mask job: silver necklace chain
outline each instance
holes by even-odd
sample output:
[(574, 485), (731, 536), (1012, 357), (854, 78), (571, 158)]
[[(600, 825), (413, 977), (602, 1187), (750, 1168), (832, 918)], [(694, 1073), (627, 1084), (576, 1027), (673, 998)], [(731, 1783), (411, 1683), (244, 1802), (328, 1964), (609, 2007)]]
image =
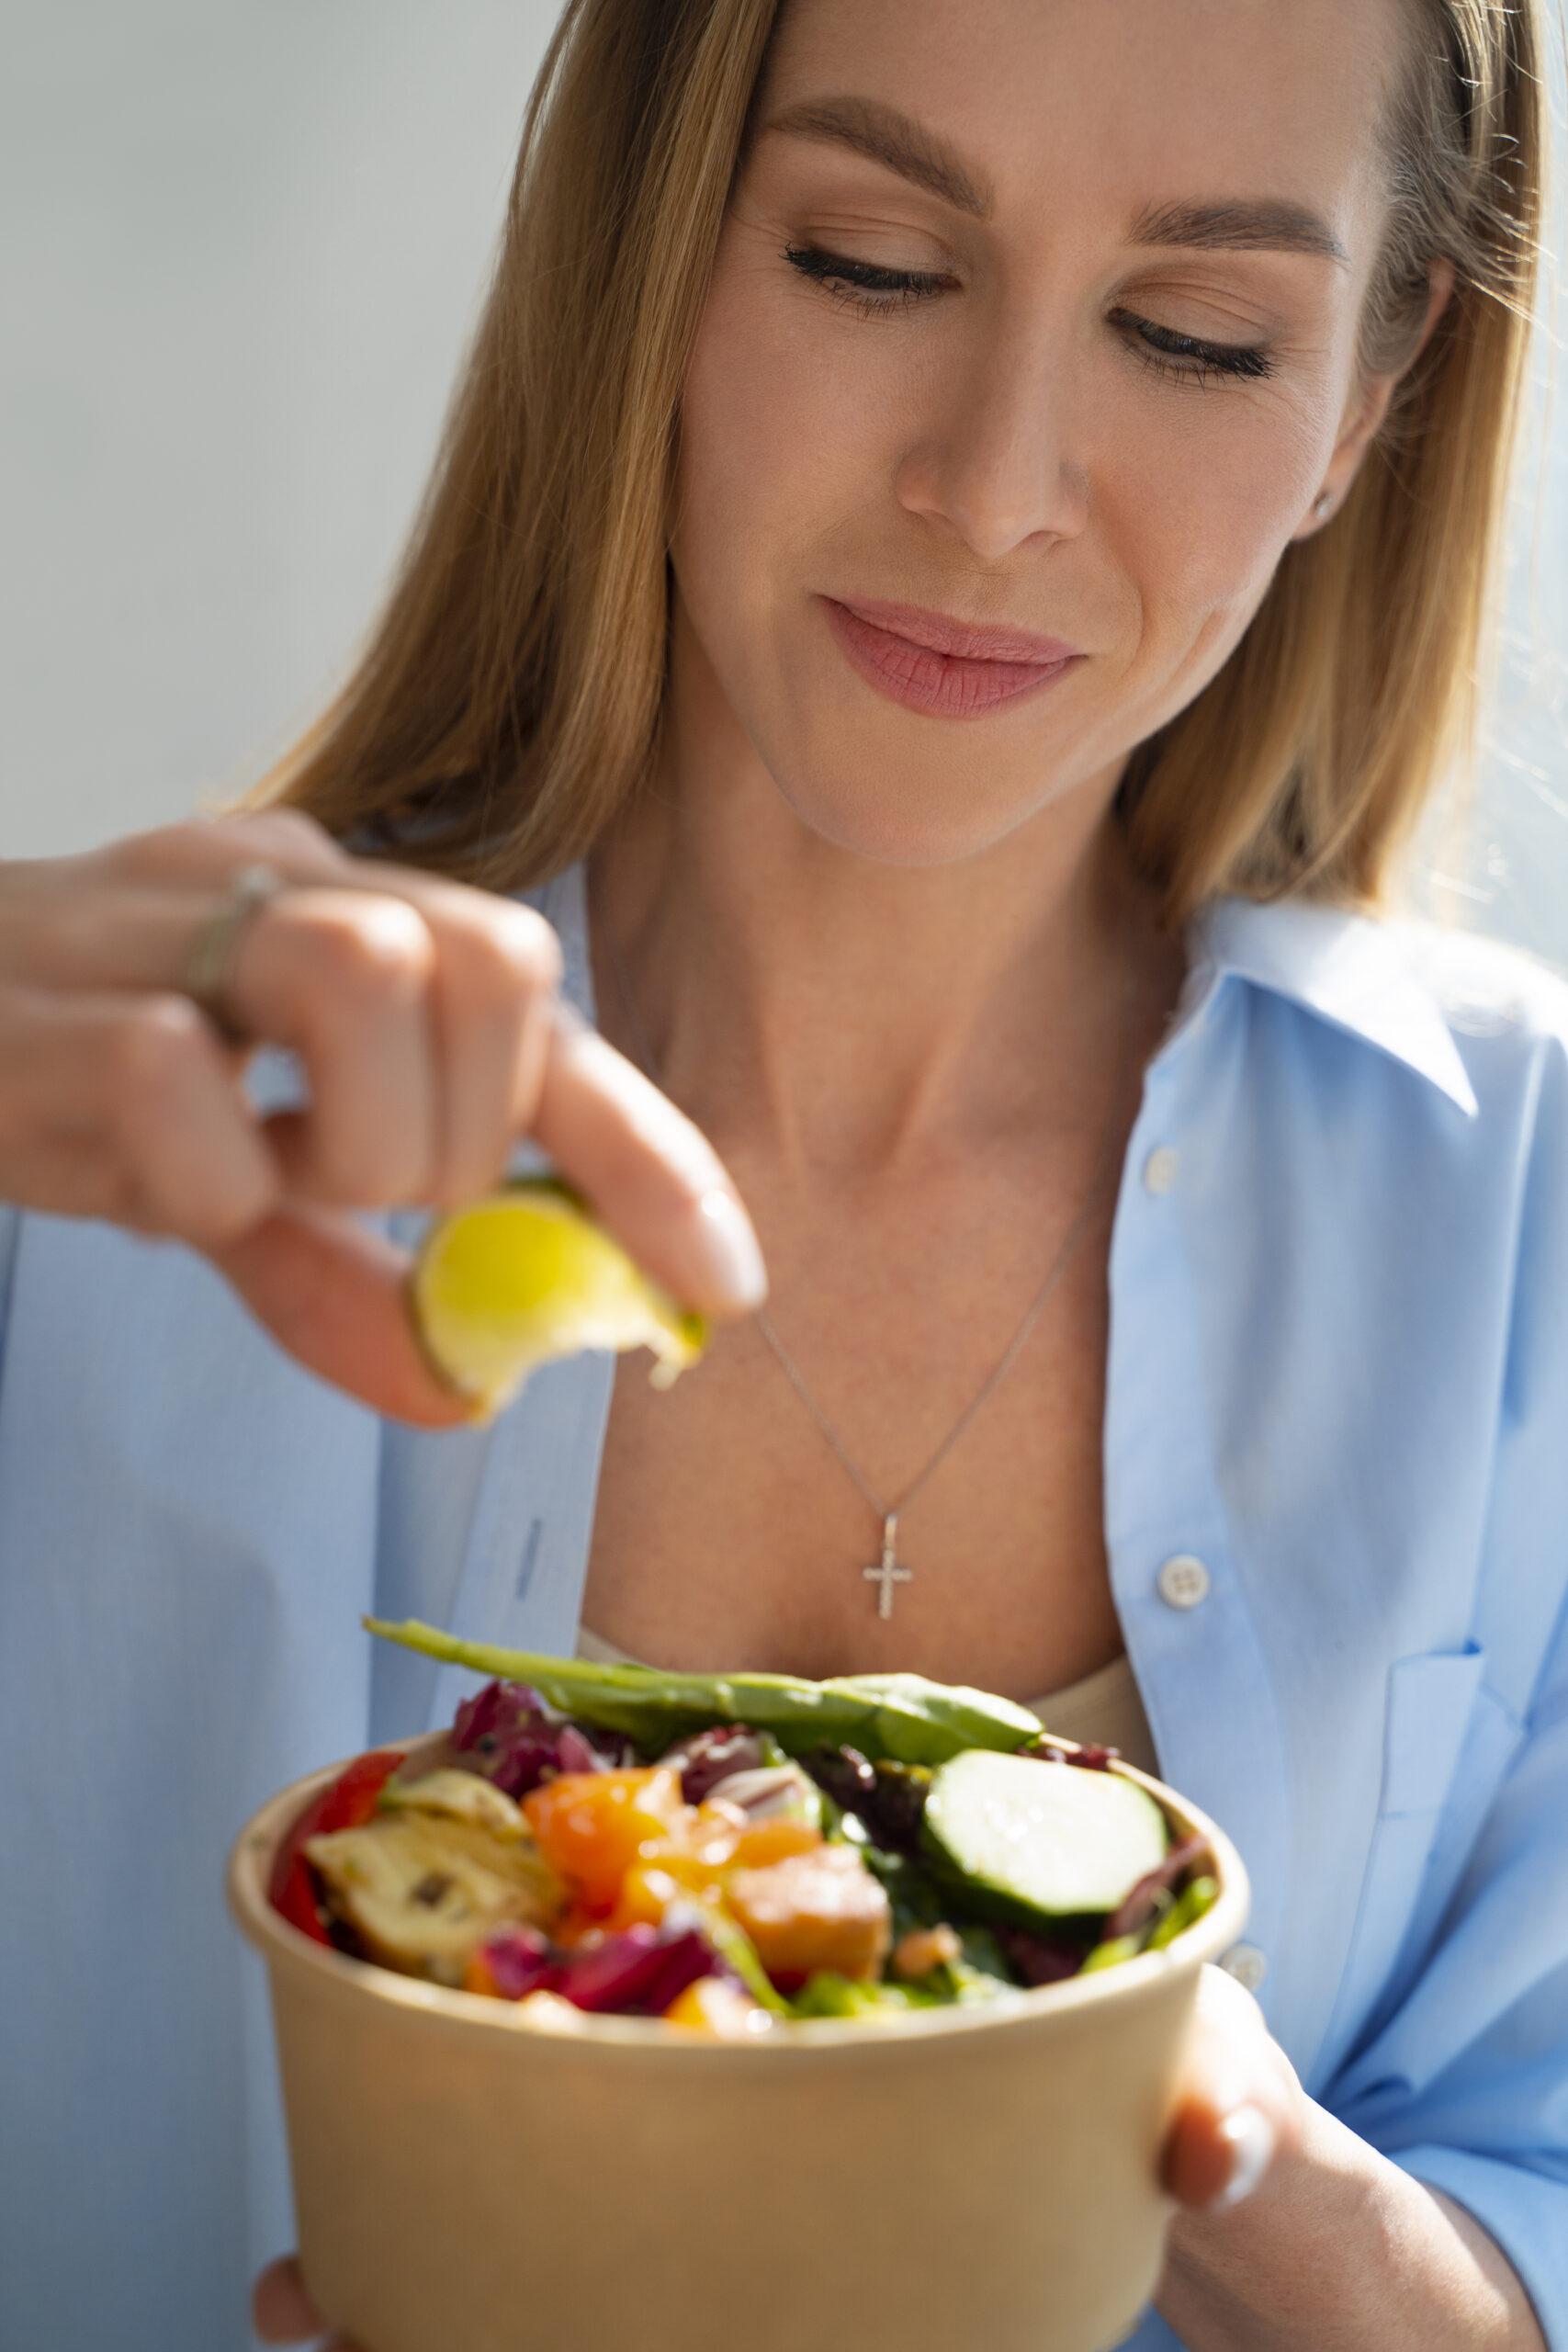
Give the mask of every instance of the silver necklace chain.
[[(881, 1563), (862, 1571), (864, 1578), (878, 1585), (879, 1615), (891, 1617), (896, 1586), (911, 1581), (915, 1571), (898, 1562), (896, 1551), (898, 1518), (909, 1502), (938, 1469), (1016, 1362), (1085, 1232), (1112, 1159), (1117, 1114), (1128, 1063), (1134, 988), (1132, 965), (1123, 999), (1118, 1072), (1089, 1190), (1043, 1282), (1000, 1359), (922, 1470), (891, 1505), (875, 1492), (847, 1452), (838, 1433), (810, 1393), (798, 1368), (765, 1313), (759, 1307), (752, 1317), (821, 1433), (884, 1526)], [(616, 943), (607, 931), (604, 936), (626, 1016), (636, 1045), (637, 1061), (652, 1082), (660, 1084), (657, 1069)]]

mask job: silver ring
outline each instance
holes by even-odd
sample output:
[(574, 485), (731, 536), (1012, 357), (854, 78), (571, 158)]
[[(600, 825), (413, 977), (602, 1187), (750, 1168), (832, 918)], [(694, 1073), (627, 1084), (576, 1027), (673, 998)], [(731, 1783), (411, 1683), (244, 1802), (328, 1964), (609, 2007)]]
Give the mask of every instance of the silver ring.
[(207, 1015), (228, 1045), (245, 1043), (245, 1034), (225, 1007), (224, 995), (238, 943), (247, 924), (265, 904), (289, 887), (284, 876), (269, 865), (255, 863), (243, 868), (234, 876), (225, 905), (200, 931), (187, 954), (180, 986)]

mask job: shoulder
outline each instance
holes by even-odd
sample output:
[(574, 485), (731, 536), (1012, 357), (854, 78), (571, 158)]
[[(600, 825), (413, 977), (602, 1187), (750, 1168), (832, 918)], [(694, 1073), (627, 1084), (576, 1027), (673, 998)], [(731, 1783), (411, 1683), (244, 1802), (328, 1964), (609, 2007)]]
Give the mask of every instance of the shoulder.
[(1418, 922), (1391, 925), (1393, 946), (1447, 1031), (1473, 1090), (1483, 1128), (1509, 1136), (1530, 1159), (1543, 1153), (1568, 1176), (1568, 978), (1540, 956), (1497, 939)]
[[(1551, 1417), (1558, 1421), (1568, 1404), (1568, 1356), (1563, 1313), (1568, 1301), (1568, 979), (1542, 958), (1493, 938), (1414, 922), (1391, 926), (1391, 942), (1450, 1038), (1472, 1091), (1477, 1116), (1461, 1125), (1469, 1134), (1457, 1141), (1450, 1174), (1462, 1160), (1475, 1180), (1475, 1204), (1491, 1204), (1510, 1240), (1512, 1307), (1510, 1349), (1516, 1400), (1528, 1390), (1551, 1398)], [(1482, 1232), (1472, 1226), (1471, 1246), (1480, 1258), (1486, 1254)]]
[(1529, 952), (1490, 936), (1445, 929), (1430, 922), (1408, 922), (1387, 924), (1391, 944), (1431, 999), (1461, 1047), (1470, 1039), (1502, 1038), (1568, 1052), (1568, 976)]

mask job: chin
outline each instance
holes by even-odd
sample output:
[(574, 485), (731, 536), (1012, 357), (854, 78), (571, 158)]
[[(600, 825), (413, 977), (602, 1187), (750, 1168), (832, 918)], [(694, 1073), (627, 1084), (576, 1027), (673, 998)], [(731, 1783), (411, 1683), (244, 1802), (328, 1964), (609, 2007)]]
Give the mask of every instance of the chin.
[(784, 797), (799, 823), (815, 837), (840, 851), (882, 865), (917, 869), (957, 864), (982, 853), (1021, 825), (1033, 811), (1029, 808), (976, 810), (973, 807), (919, 808), (900, 799), (854, 800), (852, 797), (785, 790)]

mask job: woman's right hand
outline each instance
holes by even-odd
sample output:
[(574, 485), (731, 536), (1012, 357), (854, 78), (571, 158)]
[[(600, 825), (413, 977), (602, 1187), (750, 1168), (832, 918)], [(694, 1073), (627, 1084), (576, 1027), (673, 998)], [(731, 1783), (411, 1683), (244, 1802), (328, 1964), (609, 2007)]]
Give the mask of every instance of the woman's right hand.
[[(378, 1411), (431, 1427), (463, 1421), (471, 1408), (435, 1381), (413, 1340), (403, 1299), (408, 1256), (367, 1230), (349, 1212), (413, 1204), (456, 1206), (502, 1178), (517, 1137), (531, 1135), (637, 1260), (680, 1301), (723, 1318), (756, 1306), (766, 1288), (754, 1234), (726, 1170), (696, 1127), (559, 999), (560, 947), (544, 919), (513, 900), (398, 865), (352, 857), (302, 813), (281, 809), (172, 825), (73, 857), (0, 865), (0, 1201), (181, 1240), (206, 1255), (291, 1355)], [(291, 886), (262, 905), (241, 930), (226, 978), (225, 1003), (248, 1042), (233, 1047), (180, 986), (193, 943), (225, 906), (237, 874), (261, 862)], [(310, 1108), (259, 1118), (241, 1083), (250, 1050), (272, 1042), (297, 1052), (310, 1081)]]

